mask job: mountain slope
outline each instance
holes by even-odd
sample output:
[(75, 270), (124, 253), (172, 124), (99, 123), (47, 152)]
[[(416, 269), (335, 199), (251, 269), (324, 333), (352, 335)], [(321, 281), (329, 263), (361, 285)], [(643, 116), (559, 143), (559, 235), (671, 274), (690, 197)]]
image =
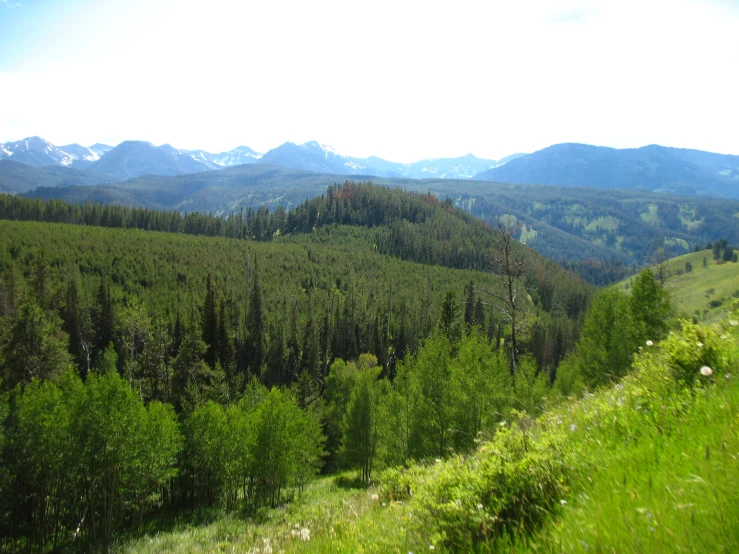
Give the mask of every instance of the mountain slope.
[(479, 158), (471, 154), (467, 155), (453, 158), (430, 158), (407, 164), (390, 162), (374, 156), (366, 158), (354, 158), (356, 162), (369, 168), (382, 171), (373, 173), (380, 177), (402, 177), (416, 179), (438, 178), (445, 179), (470, 179), (488, 169), (498, 167), (524, 154), (514, 154), (498, 160), (494, 160)]
[(499, 181), (520, 184), (545, 184), (561, 186), (580, 186), (610, 189), (635, 189), (696, 196), (715, 196), (739, 199), (739, 156), (724, 155), (692, 150), (671, 148), (655, 145), (634, 149), (619, 149), (567, 143), (555, 145), (511, 161), (504, 165), (478, 174), (474, 179)]
[[(322, 194), (331, 183), (344, 181), (345, 176), (324, 174), (267, 165), (260, 163), (236, 166), (222, 170), (172, 176), (144, 175), (121, 183), (93, 186), (75, 186), (62, 189), (49, 188), (55, 184), (29, 192), (26, 196), (46, 199), (57, 198), (76, 203), (87, 202), (112, 203), (166, 210), (175, 210), (185, 213), (196, 211), (223, 214), (238, 212), (241, 208), (252, 207), (256, 209), (263, 204), (274, 209), (278, 204), (290, 209), (309, 198)], [(0, 183), (2, 183), (2, 165), (0, 165)]]
[(59, 147), (59, 149), (69, 155), (73, 160), (69, 167), (79, 168), (83, 168), (87, 167), (96, 161), (100, 159), (100, 154), (92, 149), (78, 144), (71, 144)]
[(230, 167), (236, 165), (241, 165), (255, 162), (263, 156), (261, 154), (246, 146), (240, 146), (231, 150), (217, 154), (210, 153), (202, 150), (183, 151), (202, 161), (221, 167)]
[(339, 153), (331, 147), (316, 141), (312, 141), (299, 145), (291, 142), (287, 142), (264, 154), (258, 163), (281, 166), (289, 168), (326, 173), (350, 175), (371, 175), (373, 171), (349, 157)]
[(58, 165), (67, 166), (71, 165), (75, 159), (74, 157), (56, 147), (51, 143), (40, 137), (34, 136), (19, 141), (0, 144), (0, 160), (8, 159), (34, 166)]
[(122, 180), (147, 174), (168, 175), (174, 175), (188, 173), (194, 173), (217, 168), (214, 164), (196, 159), (192, 156), (174, 148), (169, 145), (157, 147), (146, 141), (125, 141), (106, 153), (96, 162), (89, 167), (90, 172), (97, 174), (108, 180)]
[(113, 146), (108, 145), (100, 143), (96, 143), (88, 148), (99, 156), (101, 156), (105, 153), (113, 149)]

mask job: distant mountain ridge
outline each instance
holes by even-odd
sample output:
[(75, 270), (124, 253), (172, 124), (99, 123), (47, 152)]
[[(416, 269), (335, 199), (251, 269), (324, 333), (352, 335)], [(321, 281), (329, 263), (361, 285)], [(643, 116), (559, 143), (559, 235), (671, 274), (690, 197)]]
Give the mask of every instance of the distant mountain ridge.
[(701, 151), (652, 145), (633, 149), (618, 149), (572, 143), (555, 145), (515, 159), (500, 167), (489, 169), (475, 176), (476, 180), (505, 182), (515, 184), (540, 184), (560, 186), (577, 186), (606, 189), (634, 189), (693, 196), (714, 196), (739, 199), (739, 156), (719, 154)]
[[(454, 158), (432, 158), (409, 163), (392, 162), (375, 156), (360, 158), (344, 155), (325, 143), (311, 141), (301, 144), (287, 142), (263, 154), (245, 146), (216, 154), (201, 150), (180, 150), (168, 144), (157, 146), (145, 141), (126, 141), (114, 147), (96, 144), (89, 148), (76, 144), (57, 147), (39, 137), (30, 138), (0, 145), (0, 161), (10, 160), (38, 167), (54, 166), (81, 170), (83, 174), (44, 173), (42, 182), (33, 180), (38, 172), (13, 170), (12, 186), (0, 169), (0, 188), (9, 192), (24, 192), (39, 186), (52, 186), (55, 179), (66, 184), (112, 183), (145, 175), (170, 176), (215, 171), (244, 164), (262, 164), (324, 174), (352, 176), (356, 178), (469, 179), (516, 184), (538, 184), (647, 191), (688, 196), (708, 196), (739, 199), (739, 156), (651, 145), (634, 149), (618, 149), (573, 143), (557, 144), (530, 154), (514, 154), (497, 161), (468, 154)], [(21, 175), (29, 179), (24, 182)]]
[[(418, 179), (429, 178), (467, 179), (489, 168), (497, 167), (522, 154), (515, 154), (498, 161), (480, 158), (470, 154), (454, 158), (431, 158), (407, 164), (389, 161), (375, 156), (360, 158), (345, 155), (328, 145), (314, 140), (301, 144), (287, 142), (263, 154), (245, 145), (216, 154), (201, 150), (181, 150), (168, 144), (157, 146), (145, 141), (125, 141), (114, 147), (99, 143), (86, 147), (75, 143), (59, 148), (38, 136), (11, 143), (0, 144), (0, 160), (10, 159), (38, 167), (59, 166), (86, 170), (88, 176), (104, 182), (116, 182), (147, 174), (168, 176), (217, 170), (238, 165), (257, 163), (328, 174), (389, 178), (402, 177)], [(35, 187), (28, 183), (23, 190)]]

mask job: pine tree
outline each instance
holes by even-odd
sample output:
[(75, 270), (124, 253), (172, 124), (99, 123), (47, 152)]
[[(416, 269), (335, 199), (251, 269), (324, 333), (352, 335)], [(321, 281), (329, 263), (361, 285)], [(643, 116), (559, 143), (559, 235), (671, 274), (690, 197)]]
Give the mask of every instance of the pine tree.
[(467, 327), (473, 326), (475, 322), (474, 320), (475, 310), (475, 287), (474, 282), (470, 281), (470, 282), (465, 288), (465, 293), (464, 322)]
[(485, 318), (483, 304), (479, 296), (476, 302), (473, 319), (473, 322), (476, 327), (483, 329), (485, 325)]
[(459, 311), (454, 291), (448, 291), (443, 302), (439, 324), (439, 327), (443, 335), (452, 343), (456, 342), (459, 337), (459, 324), (458, 319)]
[(320, 331), (319, 344), (319, 377), (322, 381), (325, 376), (330, 363), (331, 363), (331, 353), (329, 348), (331, 331), (329, 313), (325, 311)]
[(41, 250), (35, 257), (33, 261), (31, 280), (31, 290), (38, 305), (44, 310), (49, 309), (50, 305), (49, 275), (50, 271), (46, 255), (45, 250)]
[(212, 273), (209, 272), (207, 276), (206, 293), (202, 310), (202, 339), (206, 344), (205, 361), (214, 370), (217, 361), (218, 347), (218, 318), (216, 302), (216, 293)]
[(225, 373), (229, 383), (233, 384), (233, 379), (235, 375), (236, 363), (236, 353), (228, 315), (227, 307), (225, 299), (222, 295), (220, 298), (218, 312), (218, 359)]
[(110, 343), (114, 341), (115, 326), (115, 319), (113, 306), (111, 297), (110, 286), (106, 283), (105, 278), (101, 275), (96, 301), (96, 307), (94, 312), (93, 323), (96, 333), (94, 340), (94, 345), (97, 353), (104, 351)]
[(8, 388), (12, 388), (19, 383), (25, 384), (36, 378), (44, 380), (54, 380), (71, 365), (72, 359), (67, 350), (67, 334), (61, 330), (61, 322), (54, 313), (44, 311), (38, 304), (34, 295), (23, 300), (9, 327), (0, 356), (4, 373), (3, 384)]
[(297, 378), (300, 371), (300, 363), (301, 359), (300, 346), (298, 335), (297, 306), (293, 305), (290, 334), (287, 347), (288, 352), (287, 365), (287, 375), (285, 376), (287, 383), (290, 383)]
[(261, 295), (259, 284), (257, 266), (256, 254), (254, 260), (252, 287), (247, 315), (247, 358), (250, 370), (253, 375), (260, 376), (266, 353), (266, 328)]
[(311, 318), (305, 327), (304, 331), (302, 353), (300, 367), (301, 372), (306, 372), (313, 378), (317, 378), (319, 357), (319, 339), (317, 326), (314, 320)]
[(264, 384), (269, 388), (276, 386), (281, 386), (287, 384), (286, 376), (285, 375), (288, 363), (287, 358), (284, 328), (282, 324), (276, 323), (270, 324), (269, 342), (267, 352), (267, 361), (266, 365), (267, 369), (263, 378)]
[(69, 334), (69, 351), (72, 355), (80, 371), (80, 376), (84, 379), (89, 371), (91, 363), (91, 324), (89, 311), (80, 298), (80, 292), (76, 276), (68, 283), (67, 292), (66, 307), (64, 311), (64, 330)]

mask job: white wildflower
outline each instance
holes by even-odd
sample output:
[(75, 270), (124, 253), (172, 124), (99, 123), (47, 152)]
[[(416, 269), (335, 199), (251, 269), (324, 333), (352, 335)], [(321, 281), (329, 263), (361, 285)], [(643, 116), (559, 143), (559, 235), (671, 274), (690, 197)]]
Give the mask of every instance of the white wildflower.
[(730, 325), (736, 327), (738, 324), (739, 326), (739, 321), (733, 319), (729, 321)]
[(702, 342), (698, 342), (697, 345), (699, 348), (703, 347), (703, 343)]
[(569, 503), (564, 499), (560, 499), (560, 504), (563, 506), (567, 505)]
[(442, 460), (439, 458), (435, 458), (435, 463), (440, 463)]
[(650, 347), (654, 345), (653, 341), (651, 340), (647, 340), (646, 343), (647, 346)]
[(310, 530), (307, 528), (302, 528), (300, 531), (300, 536), (301, 540), (305, 542), (310, 540)]
[(435, 546), (432, 544), (433, 545), (429, 545), (429, 549), (431, 550), (435, 550)]
[(713, 371), (712, 370), (709, 366), (703, 366), (699, 370), (701, 374), (702, 375), (707, 377), (712, 375)]
[(371, 495), (371, 499), (374, 501), (378, 501), (379, 499), (379, 495), (375, 493)]
[(576, 428), (576, 425), (575, 424), (571, 424), (570, 427), (571, 432), (574, 432)]
[(482, 510), (483, 509), (483, 505), (482, 503), (478, 503), (477, 508), (478, 510)]

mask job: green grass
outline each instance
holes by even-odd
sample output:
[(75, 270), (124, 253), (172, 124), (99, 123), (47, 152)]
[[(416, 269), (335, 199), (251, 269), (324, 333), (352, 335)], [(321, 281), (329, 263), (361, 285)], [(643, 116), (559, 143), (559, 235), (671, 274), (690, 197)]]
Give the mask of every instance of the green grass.
[(658, 213), (659, 208), (657, 204), (648, 204), (648, 212), (644, 212), (640, 214), (641, 219), (647, 223), (657, 226), (661, 225), (661, 220)]
[(556, 517), (533, 537), (510, 549), (515, 552), (735, 552), (739, 551), (739, 435), (739, 382), (734, 377), (726, 389), (700, 395), (675, 434), (666, 437), (657, 432), (636, 444), (605, 450), (589, 478), (594, 483), (557, 511)]
[(530, 226), (524, 224), (521, 229), (521, 233), (519, 241), (526, 245), (528, 240), (529, 241), (533, 240), (537, 238), (538, 232)]
[(595, 231), (599, 228), (603, 230), (614, 231), (618, 230), (619, 224), (619, 220), (612, 216), (601, 216), (594, 219), (588, 223), (585, 227), (586, 231)]
[[(301, 497), (288, 504), (250, 516), (215, 511), (209, 514), (191, 514), (190, 519), (169, 522), (169, 527), (160, 524), (160, 529), (149, 529), (146, 535), (119, 545), (119, 553), (150, 553), (270, 552), (350, 552), (348, 545), (353, 544), (352, 536), (358, 535), (374, 543), (387, 545), (388, 536), (380, 522), (393, 514), (392, 509), (383, 508), (371, 489), (354, 488), (354, 473), (344, 473), (318, 479), (308, 486)], [(394, 543), (401, 537), (393, 536)]]
[[(733, 299), (739, 299), (739, 263), (725, 262), (715, 264), (710, 249), (673, 258), (667, 262), (668, 277), (666, 281), (666, 287), (670, 291), (674, 306), (679, 316), (688, 317), (696, 316), (701, 322), (712, 323), (725, 319), (731, 312)], [(625, 291), (633, 282), (633, 276), (616, 285)], [(684, 273), (686, 262), (691, 263), (693, 270), (689, 273)], [(678, 275), (678, 270), (682, 270), (682, 275)], [(704, 257), (707, 265), (703, 266)]]

